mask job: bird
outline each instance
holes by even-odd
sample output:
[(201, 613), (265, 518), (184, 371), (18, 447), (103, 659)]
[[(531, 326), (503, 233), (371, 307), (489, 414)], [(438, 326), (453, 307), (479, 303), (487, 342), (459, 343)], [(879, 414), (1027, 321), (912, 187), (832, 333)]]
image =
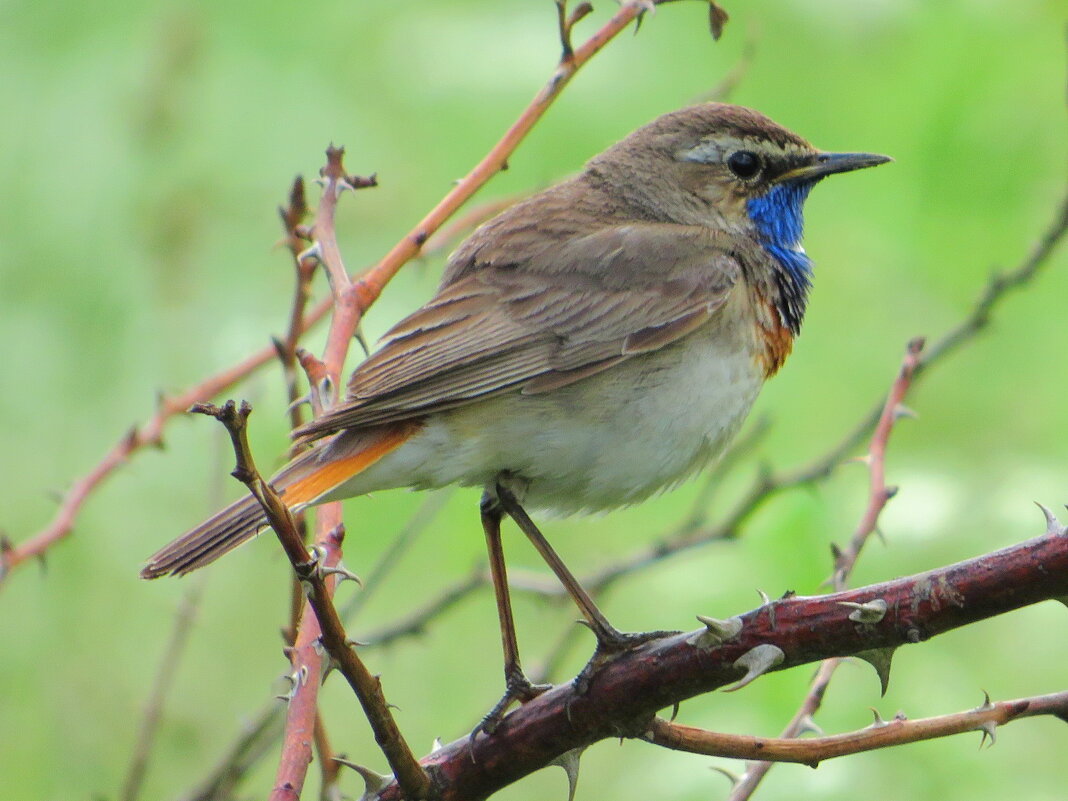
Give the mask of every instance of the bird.
[[(345, 398), (293, 434), (306, 448), (270, 480), (291, 510), (401, 486), (420, 490), (455, 485), (481, 487), (480, 515), (499, 612), (506, 693), (481, 724), (491, 734), (507, 708), (542, 692), (523, 674), (511, 611), (501, 533), (505, 515), (518, 524), (570, 594), (594, 634), (602, 660), (644, 641), (641, 634), (619, 632), (610, 624), (529, 516), (528, 509), (561, 515), (608, 510), (635, 504), (690, 477), (721, 454), (744, 422), (764, 382), (780, 370), (802, 326), (814, 268), (802, 244), (803, 205), (811, 189), (825, 177), (891, 161), (876, 153), (822, 151), (754, 109), (723, 103), (703, 103), (662, 115), (591, 159), (580, 173), (511, 206), (475, 230), (452, 254), (433, 298), (387, 331), (375, 351), (352, 372)], [(145, 578), (185, 574), (212, 562), (257, 533), (267, 522), (259, 503), (248, 495), (156, 552), (140, 573)]]

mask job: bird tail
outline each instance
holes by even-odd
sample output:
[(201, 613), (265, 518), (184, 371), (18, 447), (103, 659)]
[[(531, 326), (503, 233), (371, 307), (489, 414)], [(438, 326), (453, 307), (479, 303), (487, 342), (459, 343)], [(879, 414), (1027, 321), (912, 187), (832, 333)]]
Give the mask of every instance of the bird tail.
[[(407, 440), (420, 426), (416, 423), (405, 422), (359, 430), (346, 430), (299, 455), (277, 473), (270, 482), (290, 509), (298, 511), (315, 502), (373, 464)], [(249, 494), (170, 543), (150, 557), (140, 574), (142, 578), (151, 579), (169, 575), (182, 575), (207, 565), (253, 537), (267, 525), (267, 519), (258, 501)]]

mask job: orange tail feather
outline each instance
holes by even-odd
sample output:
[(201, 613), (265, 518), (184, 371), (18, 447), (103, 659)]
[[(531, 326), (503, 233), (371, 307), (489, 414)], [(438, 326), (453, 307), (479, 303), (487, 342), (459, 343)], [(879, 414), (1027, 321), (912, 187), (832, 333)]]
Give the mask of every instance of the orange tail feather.
[[(300, 455), (282, 469), (271, 481), (289, 507), (294, 510), (304, 508), (373, 464), (407, 440), (420, 426), (416, 423), (402, 423), (360, 431), (345, 431)], [(183, 575), (209, 564), (254, 536), (268, 523), (259, 503), (248, 494), (161, 549), (150, 558), (140, 574), (142, 578), (150, 579), (168, 575)]]

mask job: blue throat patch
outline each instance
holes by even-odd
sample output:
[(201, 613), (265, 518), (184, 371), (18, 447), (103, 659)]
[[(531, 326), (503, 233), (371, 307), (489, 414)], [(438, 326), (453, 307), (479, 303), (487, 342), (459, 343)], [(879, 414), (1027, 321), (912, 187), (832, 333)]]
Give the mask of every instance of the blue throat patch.
[(766, 193), (748, 200), (746, 206), (750, 217), (756, 225), (762, 239), (762, 244), (784, 269), (801, 295), (811, 286), (812, 263), (801, 247), (803, 228), (802, 207), (814, 183), (810, 182), (797, 183), (789, 182), (775, 185)]

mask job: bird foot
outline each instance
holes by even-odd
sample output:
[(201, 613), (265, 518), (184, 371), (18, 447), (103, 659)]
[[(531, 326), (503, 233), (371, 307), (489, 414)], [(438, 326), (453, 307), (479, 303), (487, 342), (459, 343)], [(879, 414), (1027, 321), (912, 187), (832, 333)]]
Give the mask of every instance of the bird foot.
[(526, 703), (552, 688), (552, 684), (533, 684), (525, 675), (518, 666), (516, 668), (506, 670), (506, 691), (502, 697), (471, 732), (470, 739), (473, 740), (481, 732), (490, 735), (494, 733), (505, 716), (506, 712), (513, 702)]
[(645, 632), (620, 632), (611, 626), (594, 628), (598, 643), (593, 655), (573, 681), (577, 694), (584, 695), (588, 691), (594, 677), (601, 668), (623, 654), (649, 642), (681, 633), (677, 631), (660, 630)]

